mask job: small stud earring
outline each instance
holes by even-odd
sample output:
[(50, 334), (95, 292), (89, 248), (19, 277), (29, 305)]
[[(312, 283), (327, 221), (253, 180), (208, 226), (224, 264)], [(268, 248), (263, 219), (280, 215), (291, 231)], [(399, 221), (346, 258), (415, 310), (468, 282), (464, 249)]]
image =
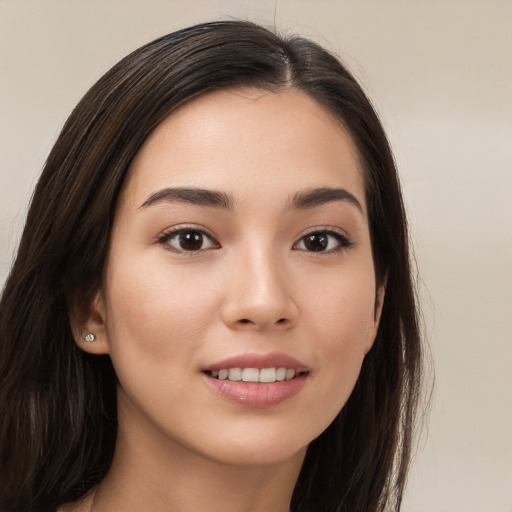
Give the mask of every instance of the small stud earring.
[(96, 338), (95, 334), (89, 333), (85, 335), (84, 340), (86, 342), (91, 342), (95, 340)]

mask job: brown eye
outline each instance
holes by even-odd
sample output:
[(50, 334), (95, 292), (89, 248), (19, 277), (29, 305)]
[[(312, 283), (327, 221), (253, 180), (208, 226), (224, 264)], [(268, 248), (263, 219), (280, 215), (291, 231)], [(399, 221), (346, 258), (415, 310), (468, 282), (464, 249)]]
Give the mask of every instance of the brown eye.
[(178, 235), (178, 242), (181, 249), (192, 251), (201, 250), (203, 243), (203, 235), (198, 232), (190, 232), (186, 233), (182, 233)]
[(318, 252), (326, 250), (328, 246), (329, 242), (328, 236), (323, 233), (321, 233), (306, 236), (303, 240), (304, 240), (304, 247), (309, 251)]
[(316, 231), (318, 232), (313, 232), (303, 237), (295, 244), (294, 249), (310, 252), (335, 252), (351, 246), (352, 242), (345, 236), (337, 232), (331, 231)]
[(160, 240), (161, 243), (165, 243), (174, 250), (184, 252), (196, 252), (213, 248), (219, 246), (207, 234), (200, 230), (182, 229), (165, 234)]

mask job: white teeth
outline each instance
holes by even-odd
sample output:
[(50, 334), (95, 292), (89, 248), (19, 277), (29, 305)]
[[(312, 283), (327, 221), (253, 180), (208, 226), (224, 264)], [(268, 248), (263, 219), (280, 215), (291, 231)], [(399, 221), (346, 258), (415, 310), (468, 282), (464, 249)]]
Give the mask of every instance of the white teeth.
[(286, 374), (286, 368), (281, 367), (276, 370), (276, 379), (277, 381), (281, 381), (285, 380)]
[(255, 383), (272, 383), (278, 381), (290, 380), (296, 377), (296, 371), (292, 369), (287, 369), (283, 367), (277, 368), (266, 368), (262, 369), (252, 368), (235, 368), (216, 370), (211, 370), (211, 376), (221, 380), (240, 381)]
[(244, 368), (242, 371), (242, 380), (245, 382), (258, 382), (259, 380), (259, 370), (255, 368)]
[(259, 382), (269, 383), (277, 381), (276, 380), (276, 372), (275, 368), (264, 368), (266, 369), (261, 369), (259, 373)]
[(230, 368), (228, 374), (228, 379), (231, 381), (238, 381), (242, 380), (242, 369), (240, 368)]

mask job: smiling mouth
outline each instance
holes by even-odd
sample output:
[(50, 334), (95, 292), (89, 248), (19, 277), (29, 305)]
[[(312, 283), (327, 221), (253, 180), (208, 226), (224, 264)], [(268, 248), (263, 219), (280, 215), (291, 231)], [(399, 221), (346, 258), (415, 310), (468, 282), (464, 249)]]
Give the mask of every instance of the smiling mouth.
[(264, 368), (260, 369), (256, 368), (234, 368), (215, 370), (211, 370), (204, 372), (209, 376), (219, 380), (240, 381), (250, 383), (270, 383), (293, 380), (308, 372), (299, 372), (289, 368), (281, 367), (277, 368), (273, 367), (271, 368)]

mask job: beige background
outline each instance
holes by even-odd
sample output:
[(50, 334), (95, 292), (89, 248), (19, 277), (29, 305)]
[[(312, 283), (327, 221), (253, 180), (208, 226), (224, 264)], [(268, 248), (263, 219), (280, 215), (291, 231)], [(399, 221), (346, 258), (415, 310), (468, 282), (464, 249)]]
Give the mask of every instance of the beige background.
[(0, 0), (0, 287), (8, 272), (32, 189), (49, 150), (69, 112), (88, 87), (116, 61), (137, 46), (160, 35), (192, 23), (231, 16), (276, 25), (280, 30), (297, 32), (310, 37), (337, 51), (360, 79), (380, 112), (391, 138), (402, 175), (421, 278), (427, 328), (437, 375), (432, 409), (411, 476), (406, 512), (512, 512), (512, 7), (511, 0), (301, 0), (191, 0), (183, 1), (145, 0)]

